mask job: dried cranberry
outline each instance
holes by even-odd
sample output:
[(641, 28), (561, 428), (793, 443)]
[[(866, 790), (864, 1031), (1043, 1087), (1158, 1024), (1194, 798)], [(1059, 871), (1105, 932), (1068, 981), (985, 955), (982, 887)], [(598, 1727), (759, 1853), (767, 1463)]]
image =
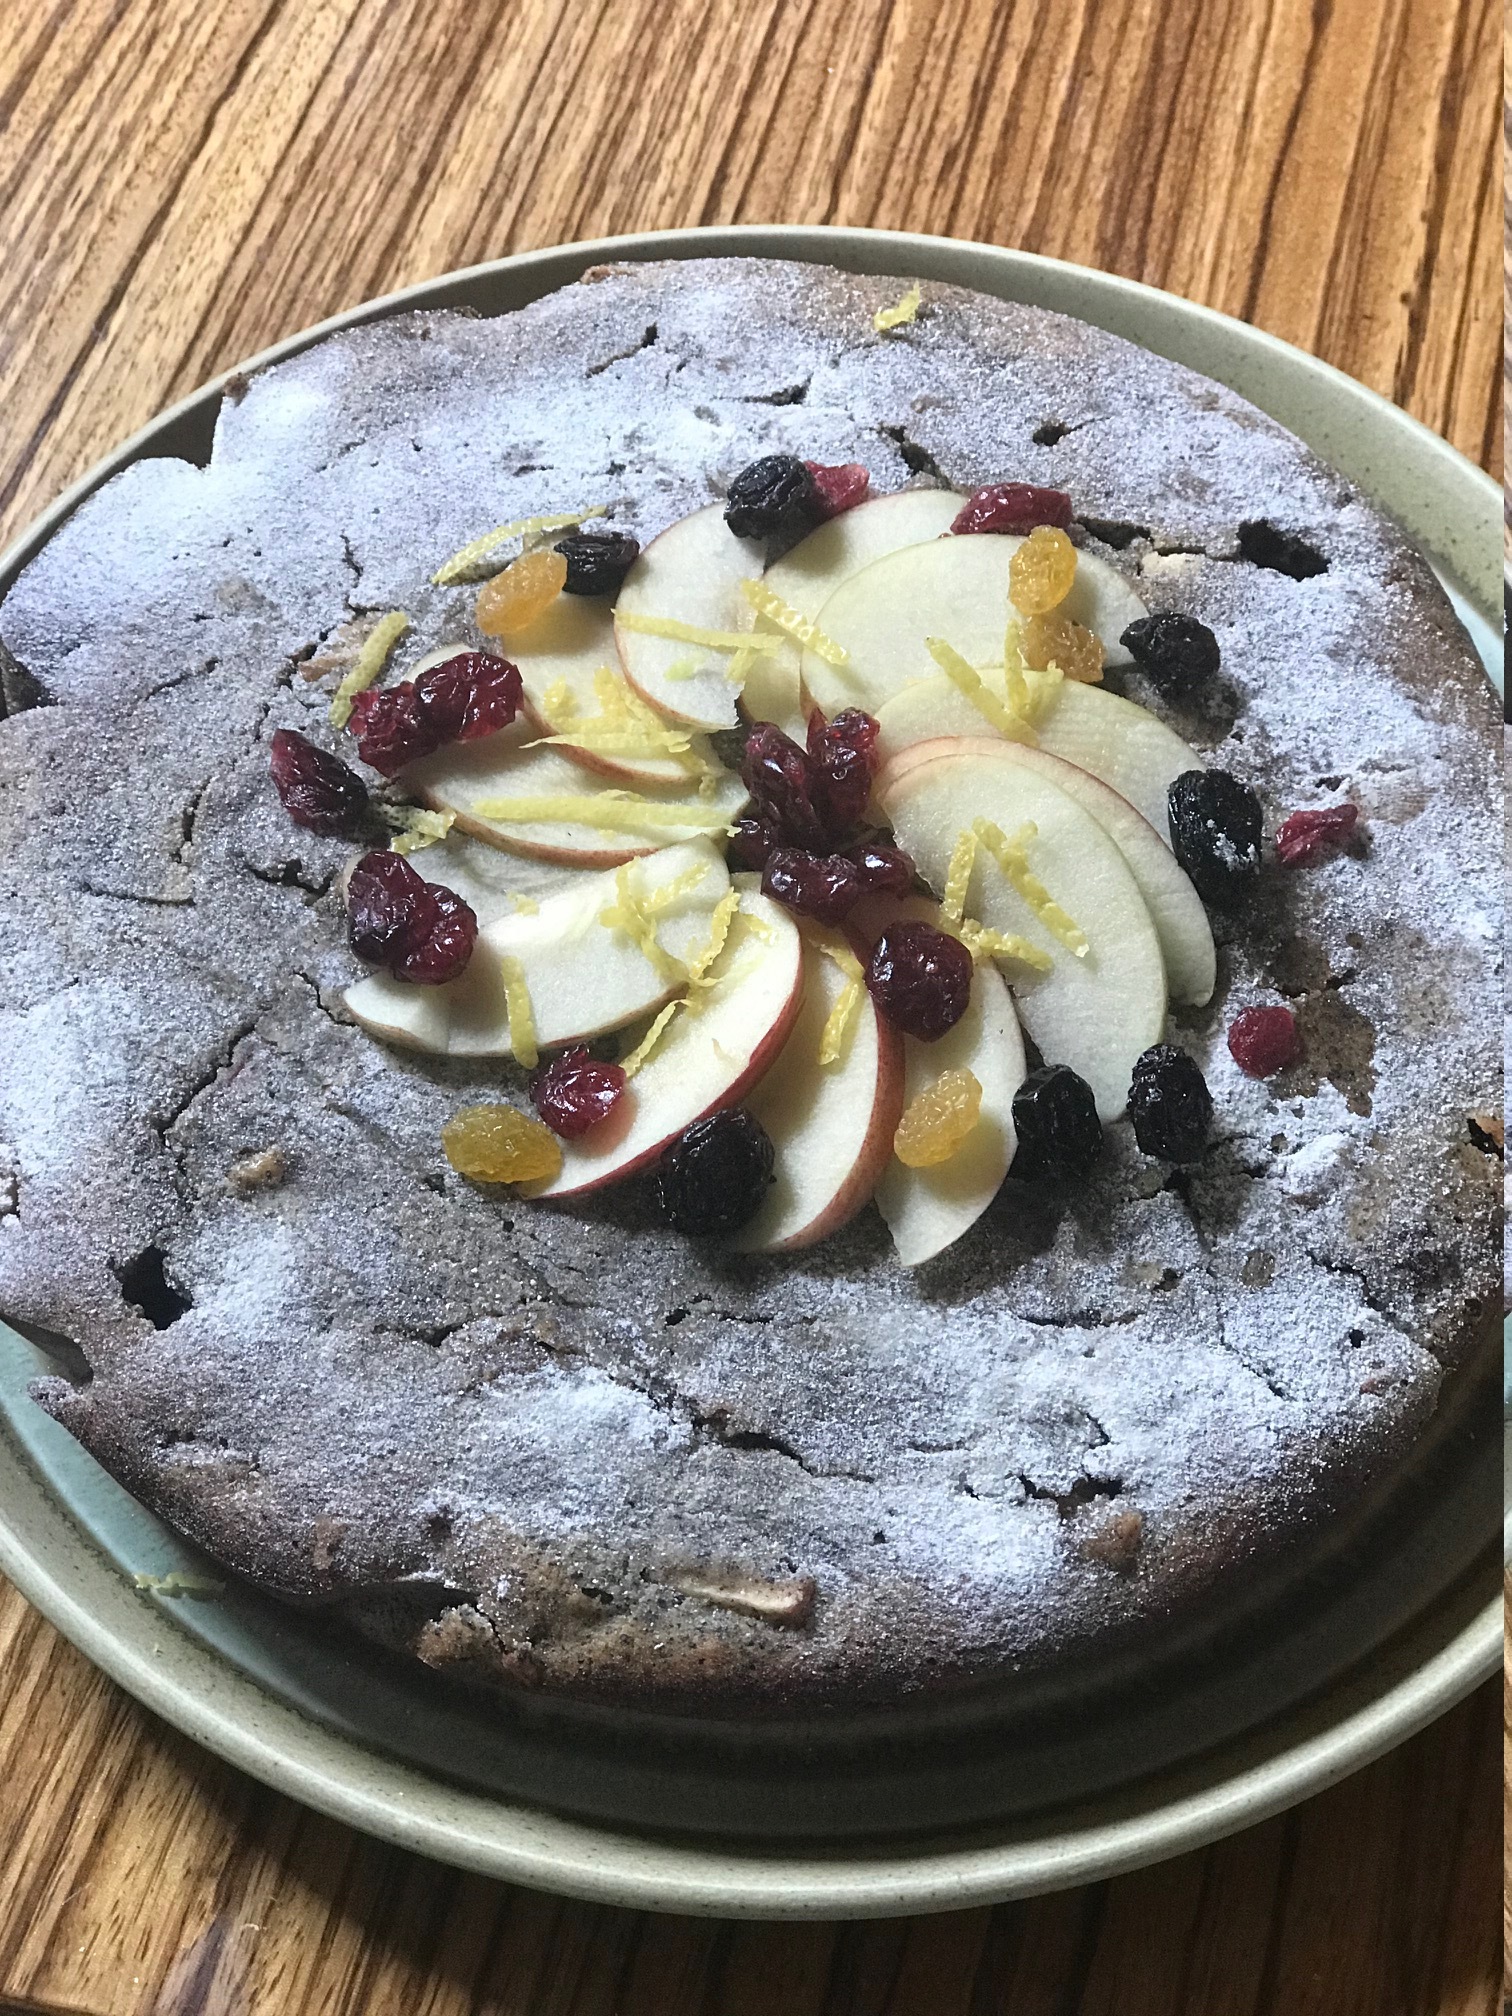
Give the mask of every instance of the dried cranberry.
[(418, 716), (434, 736), (433, 747), (480, 738), (498, 731), (513, 722), (521, 703), (522, 683), (519, 671), (511, 662), (488, 653), (471, 651), (458, 654), (425, 672), (413, 685)]
[(1350, 800), (1340, 805), (1295, 812), (1282, 823), (1276, 835), (1276, 853), (1282, 864), (1288, 866), (1308, 865), (1346, 843), (1355, 831), (1359, 814), (1359, 807)]
[(865, 465), (854, 462), (841, 465), (827, 465), (807, 460), (804, 465), (813, 479), (814, 489), (814, 515), (823, 521), (842, 514), (865, 500), (869, 489), (869, 472)]
[(915, 879), (915, 865), (907, 854), (895, 846), (868, 841), (846, 849), (849, 860), (855, 863), (860, 873), (863, 893), (887, 893), (902, 896), (911, 893)]
[(390, 968), (397, 977), (417, 984), (440, 985), (460, 976), (469, 963), (478, 931), (477, 917), (468, 904), (454, 892), (440, 885), (424, 884), (434, 904), (435, 918), (424, 937), (415, 937), (406, 951)]
[(817, 709), (808, 718), (808, 754), (823, 778), (819, 806), (830, 836), (838, 839), (864, 819), (876, 766), (875, 747), (880, 730), (876, 721), (861, 710), (847, 708), (828, 723)]
[(729, 530), (742, 539), (799, 533), (815, 521), (817, 496), (814, 478), (802, 461), (792, 455), (776, 454), (763, 457), (743, 468), (730, 483), (724, 517)]
[(823, 848), (826, 837), (822, 811), (823, 775), (804, 750), (772, 724), (762, 723), (752, 730), (746, 741), (741, 774), (759, 814), (779, 827), (787, 842), (812, 849)]
[(762, 877), (762, 892), (796, 913), (833, 925), (843, 921), (863, 893), (862, 873), (854, 862), (839, 854), (818, 855), (791, 848), (778, 848), (768, 857)]
[(889, 926), (875, 944), (866, 974), (867, 986), (880, 1011), (893, 1025), (921, 1040), (934, 1041), (946, 1033), (963, 1017), (969, 1003), (973, 973), (972, 955), (960, 941), (922, 922), (912, 921)]
[(368, 806), (368, 793), (361, 779), (341, 759), (317, 746), (296, 730), (280, 729), (271, 738), (270, 772), (285, 810), (295, 823), (323, 836), (350, 832)]
[(1026, 534), (1041, 525), (1064, 529), (1071, 523), (1072, 501), (1068, 493), (1052, 488), (1012, 482), (985, 486), (973, 491), (950, 525), (951, 534), (990, 533)]
[(414, 684), (407, 682), (391, 688), (370, 688), (354, 697), (350, 722), (360, 758), (385, 777), (392, 777), (413, 760), (433, 752), (437, 744), (418, 708)]
[(628, 533), (612, 531), (589, 532), (579, 531), (557, 542), (555, 550), (567, 560), (567, 574), (563, 587), (565, 593), (581, 596), (602, 596), (616, 593), (640, 552), (639, 542)]
[(782, 845), (780, 832), (774, 821), (757, 816), (747, 815), (737, 820), (731, 831), (727, 853), (729, 865), (734, 869), (761, 872), (774, 849)]
[(1247, 1008), (1239, 1013), (1230, 1027), (1227, 1040), (1230, 1052), (1243, 1071), (1256, 1078), (1269, 1078), (1294, 1060), (1300, 1052), (1300, 1034), (1293, 1011), (1281, 1006)]
[(744, 1109), (731, 1107), (692, 1124), (667, 1150), (657, 1173), (659, 1200), (673, 1229), (696, 1237), (731, 1232), (747, 1221), (760, 1206), (774, 1177), (775, 1153), (772, 1141), (757, 1118)]
[(553, 1131), (565, 1139), (578, 1139), (610, 1114), (626, 1090), (626, 1072), (618, 1064), (593, 1059), (581, 1045), (563, 1053), (536, 1075), (530, 1093), (540, 1116)]

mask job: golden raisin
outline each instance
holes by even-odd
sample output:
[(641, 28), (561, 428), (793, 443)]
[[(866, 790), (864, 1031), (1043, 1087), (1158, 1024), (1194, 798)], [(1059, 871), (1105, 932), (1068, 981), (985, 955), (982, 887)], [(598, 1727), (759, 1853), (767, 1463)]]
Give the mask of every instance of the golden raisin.
[(916, 1095), (904, 1112), (895, 1135), (894, 1150), (899, 1160), (909, 1167), (920, 1168), (941, 1164), (955, 1155), (978, 1124), (983, 1090), (977, 1078), (967, 1069), (947, 1071)]
[(521, 632), (533, 624), (560, 595), (567, 577), (567, 558), (553, 547), (525, 553), (484, 584), (478, 594), (475, 613), (479, 629), (489, 636), (504, 637)]
[(442, 1144), (449, 1163), (459, 1174), (481, 1182), (508, 1183), (551, 1179), (561, 1170), (563, 1157), (558, 1140), (545, 1125), (510, 1104), (494, 1104), (463, 1108), (442, 1127)]
[(1076, 550), (1064, 530), (1038, 525), (1012, 554), (1009, 565), (1009, 596), (1014, 607), (1027, 617), (1046, 613), (1064, 601), (1076, 578)]
[(1100, 638), (1091, 630), (1075, 622), (1062, 612), (1030, 616), (1021, 627), (1021, 643), (1025, 664), (1032, 669), (1045, 670), (1054, 662), (1065, 678), (1097, 684), (1103, 677), (1103, 648)]

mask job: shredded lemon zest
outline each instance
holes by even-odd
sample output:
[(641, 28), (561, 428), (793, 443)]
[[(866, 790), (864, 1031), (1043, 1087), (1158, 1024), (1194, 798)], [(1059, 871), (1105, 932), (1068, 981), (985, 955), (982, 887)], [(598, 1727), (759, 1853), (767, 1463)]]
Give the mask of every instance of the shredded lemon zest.
[(745, 650), (766, 655), (779, 653), (783, 647), (782, 638), (763, 636), (757, 633), (725, 631), (701, 627), (675, 619), (643, 615), (637, 612), (616, 611), (615, 624), (637, 634), (650, 635), (714, 650), (734, 652)]
[(687, 978), (687, 967), (663, 946), (657, 937), (655, 919), (696, 889), (706, 877), (707, 867), (699, 863), (654, 890), (639, 889), (630, 863), (616, 872), (616, 900), (600, 911), (598, 921), (607, 928), (618, 929), (635, 943), (656, 971), (671, 982), (680, 983)]
[(1062, 692), (1065, 676), (1060, 666), (1052, 661), (1046, 668), (1026, 668), (1026, 681), (1028, 689), (1028, 718), (1038, 724), (1050, 710)]
[(922, 298), (920, 285), (915, 281), (895, 305), (880, 309), (873, 315), (873, 328), (879, 333), (885, 333), (895, 328), (913, 323), (916, 319)]
[(133, 1574), (133, 1583), (137, 1589), (172, 1598), (183, 1596), (214, 1596), (224, 1592), (226, 1583), (213, 1578), (175, 1570), (163, 1576), (146, 1573)]
[(515, 955), (501, 955), (500, 970), (503, 984), (511, 1050), (517, 1062), (526, 1069), (534, 1069), (539, 1057), (534, 1015), (522, 963)]
[(696, 658), (689, 656), (675, 661), (662, 675), (668, 682), (681, 683), (697, 677), (705, 668)]
[(523, 893), (511, 892), (504, 892), (517, 914), (528, 915), (538, 915), (540, 906), (537, 900)]
[(1027, 676), (1027, 668), (1022, 645), (1022, 632), (1016, 612), (1010, 602), (1004, 645), (1004, 680), (1008, 706), (1012, 712), (1026, 720), (1033, 719)]
[(972, 823), (976, 836), (992, 855), (1013, 887), (1045, 927), (1078, 958), (1085, 958), (1090, 945), (1084, 932), (1052, 898), (1029, 868), (1027, 848), (1038, 833), (1033, 822), (1026, 822), (1010, 841), (994, 823), (979, 817)]
[(456, 813), (451, 811), (439, 812), (420, 807), (404, 806), (380, 806), (381, 814), (396, 836), (390, 842), (391, 850), (403, 856), (445, 840), (455, 823)]
[(666, 1030), (682, 1004), (675, 1001), (666, 1005), (656, 1016), (641, 1041), (621, 1062), (621, 1067), (627, 1079), (633, 1078), (652, 1055)]
[(695, 985), (713, 985), (709, 971), (723, 951), (740, 901), (739, 893), (731, 888), (720, 899), (711, 916), (709, 938), (687, 964), (687, 971), (690, 982)]
[(1028, 722), (987, 688), (980, 676), (964, 657), (943, 639), (927, 638), (926, 644), (931, 656), (950, 681), (990, 724), (1008, 739), (1036, 743), (1038, 738)]
[(754, 668), (763, 654), (743, 646), (731, 656), (724, 676), (732, 686), (742, 689)]
[(381, 617), (367, 636), (352, 667), (339, 683), (329, 709), (331, 725), (339, 729), (345, 727), (351, 716), (353, 698), (373, 684), (383, 671), (394, 648), (410, 627), (410, 620), (406, 612), (395, 610)]
[[(523, 549), (547, 533), (558, 531), (607, 515), (608, 505), (568, 513), (540, 515), (516, 520), (500, 526), (465, 546), (444, 563), (431, 578), (433, 585), (444, 587), (471, 580), (480, 564), (510, 540), (520, 536)], [(498, 571), (490, 566), (488, 573)]]
[(741, 582), (741, 592), (754, 610), (767, 618), (804, 648), (832, 666), (839, 668), (849, 664), (849, 655), (845, 648), (826, 635), (819, 627), (782, 599), (762, 581), (748, 579)]
[(626, 791), (608, 790), (589, 797), (568, 795), (504, 797), (479, 800), (472, 809), (477, 816), (492, 821), (526, 824), (574, 824), (611, 832), (632, 833), (636, 828), (685, 827), (708, 833), (729, 831), (725, 817), (699, 806), (653, 802)]
[(845, 977), (846, 983), (829, 1014), (821, 1031), (818, 1058), (821, 1067), (827, 1068), (842, 1060), (864, 991), (864, 976), (859, 960), (849, 946), (839, 940), (826, 938), (819, 941), (823, 952), (840, 970)]
[(577, 716), (578, 710), (569, 682), (563, 677), (558, 677), (546, 690), (543, 696), (543, 711), (549, 723), (570, 722)]
[(961, 832), (950, 857), (941, 906), (941, 918), (947, 926), (958, 925), (964, 914), (965, 898), (975, 863), (978, 845), (976, 835), (968, 829)]
[(1053, 961), (1049, 955), (1018, 934), (998, 932), (969, 918), (963, 918), (953, 928), (953, 935), (957, 936), (977, 960), (1000, 957), (1012, 958), (1040, 972), (1052, 971)]

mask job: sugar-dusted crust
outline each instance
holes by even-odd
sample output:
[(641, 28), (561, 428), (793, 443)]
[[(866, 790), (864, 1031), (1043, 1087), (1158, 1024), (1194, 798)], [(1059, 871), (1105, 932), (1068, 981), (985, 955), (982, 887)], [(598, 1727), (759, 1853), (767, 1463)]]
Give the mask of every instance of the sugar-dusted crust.
[[(879, 339), (870, 320), (898, 284), (794, 265), (722, 261), (609, 269), (503, 320), (408, 315), (329, 340), (226, 400), (211, 466), (142, 462), (90, 500), (27, 571), (0, 612), (11, 715), (0, 723), (0, 1311), (79, 1341), (93, 1381), (43, 1381), (37, 1397), (146, 1502), (239, 1572), (287, 1594), (322, 1597), (433, 1662), (558, 1690), (679, 1707), (898, 1699), (1110, 1644), (1301, 1537), (1331, 1503), (1383, 1474), (1420, 1428), (1494, 1303), (1499, 1169), (1469, 1141), (1467, 1113), (1500, 1109), (1501, 860), (1497, 742), (1486, 684), (1436, 582), (1400, 533), (1281, 429), (1230, 393), (1085, 325), (937, 287), (914, 328)], [(868, 462), (877, 488), (1022, 476), (1066, 486), (1152, 604), (1196, 612), (1220, 635), (1225, 684), (1204, 715), (1171, 718), (1259, 788), (1269, 819), (1347, 791), (1362, 804), (1369, 845), (1317, 872), (1271, 875), (1253, 914), (1224, 933), (1217, 999), (1179, 1024), (1216, 1096), (1215, 1145), (1185, 1178), (1143, 1160), (1122, 1124), (1099, 1176), (1064, 1196), (1012, 1182), (967, 1240), (913, 1277), (896, 1268), (874, 1214), (812, 1253), (769, 1263), (717, 1258), (664, 1233), (642, 1188), (561, 1212), (470, 1189), (443, 1162), (442, 1118), (500, 1076), (385, 1051), (338, 1009), (350, 972), (332, 880), (351, 849), (292, 827), (267, 783), (267, 740), (277, 726), (320, 722), (326, 693), (295, 670), (356, 609), (408, 608), (412, 654), (468, 634), (470, 596), (424, 585), (438, 560), (499, 519), (606, 500), (643, 537), (712, 497), (756, 453)], [(1221, 1040), (1233, 1007), (1281, 991), (1296, 1001), (1310, 1060), (1270, 1087), (1239, 1076)], [(1261, 517), (1311, 538), (1330, 571), (1301, 583), (1235, 558), (1237, 524)], [(153, 1252), (188, 1307), (160, 1329), (128, 1303), (152, 1291)], [(275, 1148), (259, 1179), (227, 1172)]]

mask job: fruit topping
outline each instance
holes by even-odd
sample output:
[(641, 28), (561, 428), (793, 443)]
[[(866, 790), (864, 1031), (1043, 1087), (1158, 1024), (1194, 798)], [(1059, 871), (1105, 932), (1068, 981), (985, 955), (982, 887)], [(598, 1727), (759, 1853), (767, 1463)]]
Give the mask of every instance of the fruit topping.
[(981, 1084), (969, 1069), (949, 1070), (919, 1092), (904, 1111), (895, 1134), (894, 1151), (899, 1160), (912, 1169), (930, 1167), (946, 1162), (958, 1152), (979, 1122), (983, 1094)]
[(1242, 522), (1238, 529), (1238, 547), (1242, 558), (1260, 567), (1281, 573), (1299, 582), (1328, 571), (1328, 560), (1318, 549), (1296, 534), (1277, 527), (1265, 520)]
[(352, 703), (351, 717), (360, 757), (383, 775), (392, 777), (408, 764), (448, 744), (489, 736), (513, 722), (521, 701), (522, 681), (516, 666), (490, 653), (463, 651), (426, 671), (417, 681), (361, 692)]
[(568, 577), (568, 561), (559, 549), (528, 550), (480, 588), (475, 607), (475, 620), (483, 634), (503, 638), (526, 630), (548, 609), (562, 591)]
[(922, 1041), (934, 1041), (946, 1034), (964, 1015), (969, 1004), (973, 971), (972, 954), (960, 940), (920, 921), (910, 921), (888, 926), (876, 943), (865, 975), (868, 989), (882, 1014), (896, 1027)]
[(1226, 906), (1241, 900), (1253, 883), (1259, 870), (1262, 823), (1261, 805), (1255, 793), (1226, 770), (1191, 770), (1178, 775), (1167, 790), (1172, 849), (1204, 901)]
[(763, 870), (762, 893), (785, 905), (790, 911), (831, 925), (844, 920), (864, 892), (862, 874), (856, 863), (839, 853), (823, 855), (781, 846), (770, 853)]
[(539, 1115), (559, 1137), (578, 1140), (613, 1111), (626, 1090), (626, 1074), (619, 1064), (592, 1059), (586, 1047), (578, 1046), (563, 1052), (538, 1074), (531, 1085), (531, 1095)]
[(1240, 1012), (1229, 1028), (1227, 1040), (1231, 1055), (1246, 1074), (1258, 1078), (1270, 1077), (1292, 1062), (1300, 1053), (1300, 1034), (1294, 1014), (1285, 1006), (1250, 1007)]
[(761, 581), (746, 579), (740, 583), (742, 595), (754, 610), (767, 618), (802, 647), (832, 666), (839, 668), (848, 664), (848, 653), (824, 634), (815, 623), (806, 618)]
[(729, 530), (740, 538), (757, 538), (775, 535), (797, 535), (812, 525), (818, 515), (816, 481), (803, 461), (791, 455), (775, 454), (759, 458), (742, 469), (730, 483), (724, 517)]
[(741, 769), (742, 778), (755, 803), (757, 814), (775, 824), (789, 843), (814, 850), (823, 849), (826, 837), (823, 808), (826, 780), (817, 763), (777, 727), (761, 723), (747, 736)]
[(773, 1180), (775, 1156), (772, 1142), (757, 1118), (742, 1108), (727, 1108), (692, 1124), (668, 1148), (657, 1170), (657, 1187), (662, 1210), (673, 1229), (690, 1236), (711, 1236), (735, 1231), (755, 1214)]
[(829, 834), (835, 838), (858, 825), (864, 818), (877, 765), (876, 747), (879, 730), (874, 718), (858, 709), (845, 709), (828, 722), (817, 708), (809, 716), (807, 727), (808, 754), (822, 776), (820, 807)]
[(422, 984), (438, 985), (457, 977), (467, 967), (478, 928), (474, 911), (450, 889), (426, 882), (401, 854), (376, 850), (365, 854), (352, 870), (346, 893), (351, 950), (367, 963), (389, 969), (397, 977)]
[(991, 821), (979, 817), (973, 821), (972, 833), (993, 858), (1018, 895), (1034, 912), (1040, 923), (1078, 958), (1086, 958), (1090, 943), (1085, 934), (1036, 877), (1029, 866), (1028, 847), (1039, 835), (1033, 821), (1026, 821), (1010, 839)]
[(685, 829), (687, 833), (724, 833), (727, 823), (726, 813), (702, 802), (659, 800), (614, 787), (586, 795), (571, 793), (531, 794), (479, 797), (470, 808), (477, 817), (504, 824), (555, 824), (583, 826), (621, 836), (667, 828)]
[(344, 728), (351, 715), (355, 697), (372, 686), (383, 670), (395, 647), (410, 627), (408, 615), (401, 611), (392, 611), (380, 618), (366, 637), (351, 668), (340, 681), (329, 710), (329, 718), (333, 727)]
[(557, 542), (554, 550), (565, 559), (567, 569), (562, 592), (579, 596), (615, 595), (640, 551), (639, 541), (627, 533), (614, 531), (586, 532), (578, 531)]
[(1020, 634), (1022, 654), (1027, 668), (1041, 673), (1055, 666), (1064, 678), (1090, 684), (1100, 683), (1103, 676), (1104, 653), (1101, 639), (1091, 630), (1058, 611), (1030, 616), (1023, 625)]
[(916, 319), (922, 298), (920, 285), (915, 281), (896, 304), (877, 310), (873, 317), (873, 329), (881, 335), (894, 329), (912, 324)]
[(450, 811), (438, 812), (417, 806), (384, 804), (380, 806), (380, 814), (396, 835), (390, 843), (393, 851), (406, 856), (446, 839), (455, 823), (456, 814)]
[(828, 1068), (843, 1060), (866, 986), (864, 970), (852, 947), (841, 938), (823, 940), (821, 950), (842, 972), (845, 983), (826, 1020), (820, 1034), (818, 1058), (821, 1067)]
[(1189, 692), (1217, 672), (1220, 661), (1219, 647), (1213, 631), (1194, 618), (1165, 610), (1136, 620), (1124, 630), (1119, 641), (1162, 692), (1174, 700)]
[(329, 836), (351, 832), (368, 807), (368, 791), (358, 775), (336, 756), (318, 747), (298, 731), (283, 729), (274, 733), (270, 746), (270, 771), (282, 804), (295, 823), (318, 834)]
[(653, 1055), (683, 1002), (674, 1001), (665, 1005), (653, 1019), (639, 1043), (622, 1059), (620, 1067), (627, 1081), (635, 1076)]
[(386, 777), (394, 777), (407, 763), (434, 752), (435, 745), (428, 725), (421, 720), (416, 704), (414, 683), (405, 682), (390, 688), (369, 690), (357, 695), (352, 704), (350, 722), (360, 758)]
[(464, 1108), (442, 1126), (442, 1145), (448, 1161), (461, 1176), (486, 1183), (512, 1183), (548, 1180), (559, 1174), (563, 1157), (556, 1138), (541, 1122), (509, 1104), (492, 1104)]
[(728, 849), (728, 860), (731, 868), (761, 872), (772, 852), (782, 844), (780, 830), (776, 822), (770, 818), (748, 815), (736, 820), (731, 832)]
[(1031, 484), (1010, 482), (984, 486), (972, 492), (948, 529), (955, 534), (998, 533), (1025, 535), (1042, 525), (1064, 530), (1071, 521), (1072, 501), (1067, 492)]
[(925, 640), (930, 655), (956, 688), (998, 732), (1007, 738), (1032, 742), (1038, 741), (1034, 730), (1013, 708), (986, 686), (981, 676), (964, 657), (943, 639), (931, 637)]
[(431, 578), (434, 586), (446, 586), (483, 579), (499, 570), (492, 558), (502, 546), (518, 536), (525, 550), (551, 534), (576, 527), (607, 514), (609, 506), (599, 505), (581, 511), (528, 517), (499, 526), (463, 548), (442, 565)]
[(1289, 867), (1309, 865), (1344, 845), (1356, 831), (1359, 807), (1352, 800), (1336, 806), (1294, 812), (1283, 822), (1276, 835), (1276, 853), (1282, 864)]
[(1012, 554), (1009, 566), (1009, 599), (1023, 616), (1046, 614), (1065, 600), (1076, 580), (1077, 552), (1066, 533), (1056, 527), (1038, 526)]
[(1187, 1052), (1171, 1044), (1156, 1044), (1144, 1052), (1135, 1063), (1127, 1107), (1141, 1152), (1177, 1163), (1197, 1160), (1206, 1143), (1214, 1106), (1199, 1066)]
[(1087, 1175), (1104, 1152), (1104, 1139), (1092, 1089), (1082, 1077), (1065, 1065), (1043, 1066), (1029, 1073), (1013, 1097), (1012, 1116), (1018, 1144), (1012, 1174), (1031, 1178)]
[(874, 841), (863, 841), (847, 849), (846, 854), (860, 872), (863, 894), (884, 893), (902, 896), (910, 894), (914, 885), (916, 873), (914, 862), (903, 850), (891, 845)]
[(822, 521), (836, 517), (865, 501), (869, 490), (869, 472), (865, 465), (855, 462), (839, 465), (828, 465), (806, 460), (804, 465), (813, 480), (815, 515)]

